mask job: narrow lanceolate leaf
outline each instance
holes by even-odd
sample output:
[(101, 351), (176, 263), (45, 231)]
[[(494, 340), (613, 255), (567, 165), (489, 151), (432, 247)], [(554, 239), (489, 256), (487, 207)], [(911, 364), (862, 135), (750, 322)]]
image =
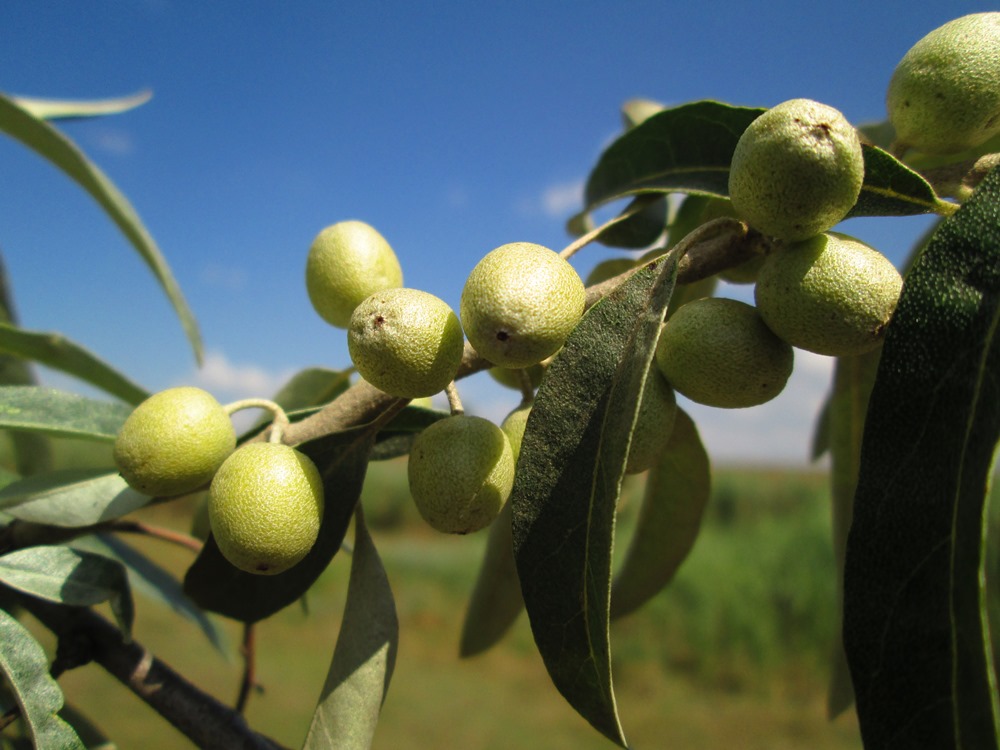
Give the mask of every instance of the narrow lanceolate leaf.
[(1000, 171), (994, 170), (958, 212), (944, 221), (907, 276), (899, 306), (887, 333), (866, 419), (854, 511), (845, 562), (844, 641), (856, 694), (857, 709), (865, 747), (870, 749), (924, 747), (979, 750), (998, 747), (998, 705), (986, 617), (984, 575), (987, 488), (1000, 431), (1000, 245)]
[[(824, 411), (827, 440), (831, 455), (831, 481), (833, 546), (836, 565), (838, 603), (843, 601), (843, 572), (848, 533), (853, 515), (853, 507), (859, 469), (864, 422), (881, 352), (880, 348), (858, 356), (837, 358), (832, 393)], [(832, 719), (848, 708), (855, 699), (842, 639), (841, 627), (839, 627), (832, 649), (832, 661), (827, 703), (828, 716)]]
[(112, 442), (133, 408), (126, 404), (102, 401), (58, 390), (35, 386), (0, 386), (0, 428), (34, 431), (59, 436)]
[(512, 495), (513, 543), (519, 578), (535, 641), (554, 684), (574, 708), (598, 730), (620, 746), (625, 746), (612, 684), (609, 632), (611, 557), (615, 513), (631, 432), (642, 387), (650, 365), (663, 316), (673, 288), (681, 247), (640, 269), (588, 311), (548, 369), (533, 407), (523, 441)]
[(688, 555), (696, 540), (704, 511), (710, 497), (710, 461), (694, 423), (684, 411), (678, 410), (675, 426), (663, 454), (648, 475), (643, 502), (635, 531), (613, 585), (610, 614), (612, 619), (626, 615), (638, 609), (665, 588)]
[(75, 144), (46, 122), (20, 106), (12, 99), (0, 93), (0, 130), (45, 158), (88, 192), (125, 236), (146, 263), (169, 298), (180, 320), (199, 362), (202, 355), (202, 343), (195, 320), (162, 254), (131, 204), (103, 172), (86, 157)]
[(359, 507), (355, 520), (355, 537), (347, 596), (341, 627), (330, 668), (304, 744), (305, 750), (325, 750), (330, 747), (342, 750), (366, 750), (371, 747), (380, 712), (393, 670), (398, 646), (398, 620), (392, 593), (385, 571), (365, 524)]
[[(727, 196), (730, 165), (739, 138), (750, 123), (766, 110), (761, 108), (736, 107), (713, 101), (701, 101), (674, 107), (652, 116), (614, 141), (600, 157), (589, 177), (585, 192), (585, 203), (588, 210), (613, 200), (644, 193), (679, 192)], [(924, 179), (880, 148), (865, 144), (863, 148), (865, 163), (865, 178), (860, 197), (850, 216), (885, 215), (904, 215), (951, 211), (954, 207), (941, 201)]]
[(325, 368), (307, 368), (296, 373), (280, 388), (273, 398), (287, 413), (325, 404), (333, 400), (349, 386), (350, 370), (338, 371)]
[(524, 604), (513, 551), (512, 522), (512, 504), (508, 502), (490, 527), (485, 553), (466, 613), (460, 640), (460, 657), (470, 657), (486, 651), (498, 642), (514, 623), (524, 608)]
[(29, 331), (8, 324), (0, 323), (0, 353), (11, 355), (34, 361), (78, 378), (134, 405), (142, 401), (149, 395), (148, 391), (135, 383), (91, 352), (58, 333)]
[(645, 206), (633, 216), (608, 228), (599, 235), (597, 241), (605, 246), (629, 249), (641, 249), (650, 246), (662, 236), (666, 228), (669, 208), (666, 196), (638, 196), (622, 212), (633, 210), (636, 201), (641, 201)]
[(135, 593), (167, 606), (176, 613), (194, 622), (218, 651), (226, 654), (227, 640), (225, 635), (205, 612), (194, 604), (184, 593), (180, 582), (174, 575), (158, 565), (121, 539), (111, 534), (97, 534), (74, 539), (71, 544), (73, 548), (80, 549), (117, 560), (124, 566), (132, 589)]
[(361, 491), (370, 452), (380, 425), (380, 421), (302, 444), (296, 448), (314, 460), (322, 476), (325, 496), (324, 515), (316, 544), (302, 561), (283, 573), (266, 576), (253, 574), (237, 569), (224, 558), (213, 536), (209, 537), (202, 551), (187, 572), (184, 581), (185, 592), (202, 608), (245, 622), (256, 622), (271, 615), (300, 598), (323, 572), (341, 546)]
[(60, 120), (102, 116), (122, 113), (142, 105), (152, 97), (152, 91), (144, 90), (130, 95), (119, 97), (89, 100), (76, 100), (52, 99), (17, 96), (12, 96), (11, 100), (36, 118), (50, 120), (60, 119)]
[(117, 561), (95, 554), (60, 546), (39, 546), (20, 550), (0, 556), (0, 581), (10, 587), (39, 598), (68, 606), (87, 607), (104, 602), (109, 603), (126, 640), (130, 640), (134, 614), (133, 599), (124, 567)]
[(49, 666), (43, 648), (21, 624), (4, 610), (0, 610), (0, 671), (13, 692), (36, 748), (51, 748), (55, 750), (86, 750), (73, 728), (56, 715), (63, 705), (63, 695), (58, 685), (49, 673)]
[(33, 476), (11, 483), (0, 490), (0, 510), (22, 521), (72, 528), (87, 526), (119, 518), (150, 503), (152, 498), (130, 488), (117, 472), (110, 472), (106, 469), (66, 469)]

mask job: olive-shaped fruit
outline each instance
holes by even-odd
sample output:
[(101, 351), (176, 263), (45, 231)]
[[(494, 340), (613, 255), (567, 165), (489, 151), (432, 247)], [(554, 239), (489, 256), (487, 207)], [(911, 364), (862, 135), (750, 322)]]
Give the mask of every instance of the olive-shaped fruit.
[(837, 109), (808, 99), (793, 99), (777, 105), (756, 118), (746, 129), (739, 139), (732, 158), (729, 180), (729, 192), (733, 208), (739, 217), (764, 234), (789, 241), (805, 239), (829, 229), (842, 220), (858, 200), (864, 177), (864, 163), (862, 149), (856, 130)]
[(223, 556), (236, 567), (249, 573), (271, 575), (283, 572), (300, 562), (314, 546), (321, 526), (324, 508), (324, 489), (319, 471), (310, 458), (290, 446), (273, 443), (249, 443), (236, 450), (218, 470), (210, 486), (209, 519), (213, 536)]
[(886, 100), (889, 118), (896, 132), (897, 145), (901, 151), (911, 147), (927, 153), (949, 154), (979, 145), (1000, 132), (1000, 12), (983, 12), (957, 18), (930, 32), (916, 43), (900, 60), (889, 83)]
[(403, 286), (403, 275), (397, 257), (388, 243), (378, 231), (364, 222), (352, 220), (337, 223), (323, 229), (312, 242), (307, 258), (306, 269), (306, 286), (311, 303), (319, 315), (334, 327), (347, 328), (353, 311), (361, 301), (378, 291)]
[(531, 403), (520, 405), (510, 412), (501, 423), (500, 427), (507, 436), (510, 443), (515, 467), (519, 456), (527, 421), (531, 411)]
[(372, 385), (390, 395), (405, 398), (432, 396), (445, 388), (454, 378), (464, 352), (464, 337), (460, 322), (450, 307), (441, 299), (424, 291), (407, 288), (378, 291), (360, 303), (352, 314), (348, 335), (349, 354), (360, 375)]
[(545, 371), (545, 366), (541, 363), (525, 368), (511, 368), (495, 367), (488, 370), (491, 377), (500, 384), (513, 389), (518, 390), (522, 390), (522, 371), (526, 371), (532, 388), (535, 389), (539, 386)]
[(517, 242), (498, 247), (482, 258), (469, 275), (461, 295), (460, 314), (465, 333), (478, 353), (495, 365), (510, 368), (528, 367), (541, 361), (558, 350), (575, 327), (584, 311), (586, 292), (582, 281), (573, 267), (555, 252), (537, 244)]
[(138, 405), (125, 421), (117, 436), (114, 446), (114, 460), (123, 478), (135, 490), (151, 496), (175, 496), (191, 492), (208, 483), (222, 463), (236, 448), (236, 435), (229, 415), (212, 395), (199, 388), (186, 386), (164, 390), (151, 396)]
[(631, 270), (635, 268), (637, 264), (636, 260), (632, 258), (609, 258), (600, 262), (591, 269), (584, 281), (585, 286), (589, 287), (597, 284)]
[(511, 446), (506, 434), (497, 426), (484, 418), (466, 415), (453, 415), (432, 424), (418, 435), (412, 444), (408, 466), (408, 479), (410, 492), (421, 515), (433, 528), (446, 533), (462, 534), (474, 532), (487, 526), (496, 518), (508, 498), (513, 484), (514, 462)]
[(647, 374), (640, 400), (639, 409), (632, 433), (625, 470), (627, 474), (640, 473), (652, 467), (665, 449), (673, 429), (677, 411), (676, 398), (673, 390), (660, 372), (659, 368), (654, 365)]
[(902, 276), (886, 257), (861, 241), (843, 234), (829, 232), (799, 243), (788, 245), (769, 255), (759, 272), (755, 292), (755, 301), (761, 317), (774, 333), (794, 346), (822, 355), (845, 356), (861, 354), (878, 346), (897, 304), (902, 288)]
[(736, 300), (721, 298), (704, 298), (687, 303), (679, 308), (665, 325), (658, 342), (655, 358), (662, 374), (677, 392), (698, 403), (723, 408), (740, 408), (758, 405), (772, 399), (782, 391), (792, 370), (794, 356), (792, 347), (769, 330), (753, 306)]

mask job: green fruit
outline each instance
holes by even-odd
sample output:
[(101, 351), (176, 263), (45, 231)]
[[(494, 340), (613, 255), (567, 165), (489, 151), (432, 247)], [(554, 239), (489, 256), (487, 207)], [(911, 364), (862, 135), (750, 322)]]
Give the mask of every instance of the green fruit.
[(1000, 132), (1000, 12), (986, 12), (959, 17), (932, 31), (916, 43), (904, 56), (895, 69), (888, 88), (886, 101), (889, 118), (896, 131), (897, 144), (903, 150), (908, 147), (935, 154), (953, 153), (979, 145)]
[(312, 305), (320, 316), (334, 327), (347, 328), (353, 311), (360, 302), (374, 293), (385, 289), (401, 287), (403, 282), (402, 270), (395, 254), (389, 244), (374, 228), (360, 221), (343, 221), (323, 229), (313, 241), (308, 254), (306, 268), (306, 286)]
[(799, 348), (829, 356), (849, 356), (863, 353), (878, 346), (898, 301), (902, 286), (902, 277), (890, 261), (877, 251), (856, 239), (837, 233), (828, 233), (787, 246), (769, 255), (759, 273), (755, 293), (757, 308), (768, 327), (782, 339)]
[(509, 388), (517, 390), (521, 390), (522, 386), (521, 375), (521, 370), (526, 370), (531, 384), (532, 388), (538, 388), (545, 371), (545, 366), (541, 364), (536, 364), (526, 368), (509, 368), (495, 367), (488, 370), (491, 377), (497, 382)]
[(249, 573), (271, 575), (284, 572), (302, 560), (313, 547), (317, 539), (324, 511), (324, 490), (319, 471), (310, 458), (287, 445), (271, 443), (250, 443), (239, 448), (219, 468), (210, 486), (209, 517), (213, 536), (223, 556), (236, 567)]
[(777, 396), (784, 387), (793, 367), (793, 351), (791, 346), (776, 336), (765, 324), (754, 307), (739, 301), (721, 298), (703, 298), (684, 305), (669, 319), (662, 332), (657, 347), (655, 358), (662, 374), (677, 392), (698, 403), (723, 408), (742, 408), (761, 404)]
[(527, 421), (531, 411), (531, 403), (520, 405), (509, 413), (504, 419), (500, 426), (507, 437), (511, 446), (513, 458), (515, 466), (519, 457), (522, 441), (526, 426)]
[(488, 253), (474, 268), (467, 280), (461, 296), (460, 315), (465, 332), (476, 351), (496, 366), (511, 368), (527, 367), (541, 361), (558, 350), (575, 327), (584, 311), (586, 292), (580, 277), (569, 263), (553, 251), (536, 244), (520, 242), (504, 245)]
[(372, 385), (390, 395), (405, 398), (416, 398), (434, 395), (444, 389), (453, 379), (463, 356), (464, 340), (461, 324), (450, 307), (438, 297), (416, 289), (398, 288), (381, 291), (362, 301), (352, 314), (348, 334), (349, 354), (360, 375)]
[(465, 534), (484, 528), (494, 520), (504, 505), (513, 485), (514, 461), (510, 443), (504, 432), (492, 422), (480, 417), (464, 415), (454, 415), (434, 423), (418, 435), (411, 448), (408, 467), (408, 477), (410, 492), (421, 515), (433, 528), (446, 533)]
[(763, 234), (790, 241), (805, 239), (829, 229), (844, 218), (857, 201), (864, 178), (864, 163), (861, 145), (856, 131), (838, 110), (808, 99), (794, 99), (775, 106), (753, 121), (740, 138), (733, 155), (729, 179), (729, 191), (732, 205), (738, 216)]
[(676, 400), (673, 390), (664, 378), (657, 367), (652, 367), (648, 372), (640, 400), (639, 412), (633, 429), (625, 471), (628, 475), (645, 471), (653, 466), (665, 448), (672, 432), (677, 410)]
[[(631, 270), (636, 267), (636, 260), (631, 258), (611, 258), (599, 262), (590, 272), (585, 279), (584, 283), (586, 287), (592, 286)], [(664, 253), (661, 249), (660, 254)]]
[(135, 490), (151, 496), (174, 496), (190, 492), (208, 483), (220, 465), (235, 450), (236, 436), (229, 416), (215, 398), (204, 390), (193, 387), (179, 387), (165, 390), (151, 396), (137, 406), (123, 424), (114, 445), (114, 460), (123, 478)]
[(720, 278), (732, 284), (751, 284), (755, 282), (760, 269), (764, 261), (764, 255), (756, 255), (748, 260), (724, 270), (719, 273)]

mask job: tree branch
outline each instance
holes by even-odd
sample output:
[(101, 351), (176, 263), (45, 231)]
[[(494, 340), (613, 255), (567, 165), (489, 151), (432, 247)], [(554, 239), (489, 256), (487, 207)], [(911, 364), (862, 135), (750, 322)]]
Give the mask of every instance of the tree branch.
[(252, 730), (238, 713), (189, 682), (136, 641), (125, 643), (118, 628), (90, 609), (54, 604), (28, 596), (21, 596), (19, 602), (46, 627), (58, 636), (73, 638), (75, 648), (83, 647), (90, 658), (101, 666), (186, 736), (198, 747), (207, 750), (281, 750), (282, 746), (269, 738)]

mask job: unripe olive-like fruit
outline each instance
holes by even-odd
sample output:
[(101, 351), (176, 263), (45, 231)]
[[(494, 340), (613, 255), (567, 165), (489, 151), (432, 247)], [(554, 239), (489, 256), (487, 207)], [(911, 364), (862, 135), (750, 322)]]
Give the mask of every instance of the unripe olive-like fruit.
[(761, 404), (777, 396), (784, 387), (793, 367), (793, 348), (779, 338), (767, 327), (754, 307), (743, 302), (721, 298), (702, 298), (680, 307), (668, 321), (660, 336), (655, 357), (661, 372), (675, 390), (693, 401), (706, 405), (725, 408), (742, 408)]
[(808, 99), (794, 99), (779, 104), (761, 115), (751, 123), (740, 137), (733, 155), (729, 180), (729, 192), (733, 207), (739, 217), (764, 234), (786, 240), (802, 240), (829, 229), (844, 218), (857, 201), (864, 179), (864, 162), (860, 140), (854, 128), (838, 110)]
[(302, 560), (313, 547), (317, 539), (324, 511), (324, 491), (320, 473), (310, 458), (289, 446), (275, 443), (251, 443), (238, 448), (219, 468), (210, 486), (209, 517), (213, 536), (223, 556), (236, 567), (249, 573), (271, 575), (284, 572)]
[(418, 435), (411, 448), (408, 467), (409, 489), (420, 514), (433, 528), (446, 533), (465, 534), (484, 528), (494, 520), (506, 502), (513, 484), (514, 460), (509, 440), (500, 428), (485, 418), (466, 415), (454, 415), (434, 423)]
[(444, 389), (453, 379), (463, 356), (464, 338), (460, 322), (450, 307), (441, 299), (424, 291), (398, 287), (377, 292), (360, 303), (352, 314), (348, 334), (349, 354), (360, 375), (372, 385), (390, 395), (405, 398), (416, 398), (434, 395)]
[(134, 489), (149, 496), (174, 496), (190, 492), (208, 483), (222, 463), (236, 448), (236, 436), (230, 417), (212, 395), (197, 387), (176, 387), (154, 394), (138, 405), (125, 421), (115, 441), (114, 460), (123, 478)]
[(588, 274), (584, 281), (585, 287), (590, 287), (626, 272), (635, 268), (637, 264), (635, 259), (631, 258), (609, 258), (598, 263)]
[(503, 431), (509, 440), (515, 465), (515, 467), (518, 459), (527, 421), (531, 411), (531, 403), (520, 405), (513, 410), (505, 417), (500, 426)]
[(833, 356), (856, 355), (873, 349), (880, 343), (898, 301), (902, 286), (902, 278), (891, 262), (875, 249), (849, 236), (830, 232), (785, 247), (769, 255), (759, 273), (755, 293), (756, 305), (763, 320), (779, 337), (795, 346), (815, 353)]
[(537, 244), (516, 242), (496, 248), (479, 261), (468, 277), (461, 296), (460, 315), (465, 332), (476, 351), (495, 365), (510, 368), (526, 367), (537, 363), (559, 350), (583, 314), (586, 294), (583, 283), (574, 268), (555, 252)]
[(374, 293), (385, 289), (401, 287), (403, 282), (402, 270), (395, 254), (388, 243), (377, 230), (364, 222), (351, 220), (337, 223), (322, 230), (313, 241), (308, 254), (306, 268), (306, 282), (308, 294), (314, 308), (321, 317), (333, 326), (347, 329), (353, 311), (360, 302)]
[(898, 145), (936, 154), (953, 153), (979, 145), (1000, 132), (1000, 12), (984, 12), (957, 18), (932, 31), (921, 39), (906, 53), (897, 66), (890, 81), (886, 101), (889, 118), (895, 129)]
[(497, 382), (509, 388), (520, 390), (522, 389), (522, 378), (521, 374), (522, 370), (526, 370), (532, 388), (538, 388), (545, 371), (545, 366), (541, 364), (537, 364), (526, 368), (509, 368), (495, 367), (488, 370), (491, 377)]
[(653, 366), (647, 374), (640, 400), (636, 422), (633, 428), (625, 470), (629, 474), (640, 473), (652, 467), (665, 448), (672, 432), (677, 410), (676, 400), (674, 392), (657, 367)]

